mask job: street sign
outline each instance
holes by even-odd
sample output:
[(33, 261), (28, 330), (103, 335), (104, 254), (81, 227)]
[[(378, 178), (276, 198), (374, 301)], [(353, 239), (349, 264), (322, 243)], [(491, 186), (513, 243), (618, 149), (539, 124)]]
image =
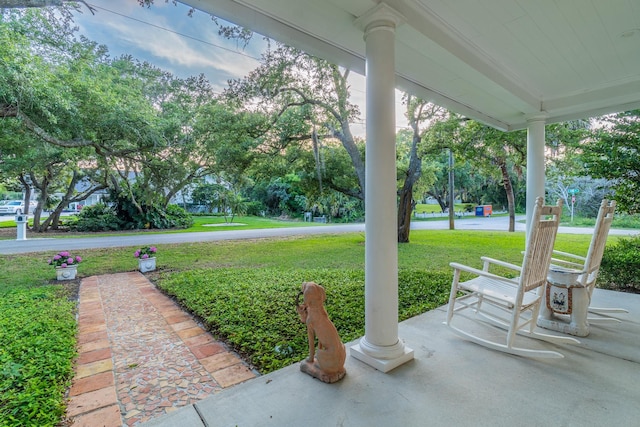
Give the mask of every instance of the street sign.
[(568, 194), (575, 194), (579, 193), (579, 189), (569, 189), (567, 190)]

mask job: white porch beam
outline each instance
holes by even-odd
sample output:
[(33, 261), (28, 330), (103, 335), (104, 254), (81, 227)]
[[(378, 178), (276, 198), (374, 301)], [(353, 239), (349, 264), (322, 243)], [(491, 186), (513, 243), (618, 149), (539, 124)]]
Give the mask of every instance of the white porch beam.
[(364, 29), (366, 46), (366, 74), (367, 108), (366, 128), (367, 134), (366, 151), (365, 216), (365, 335), (351, 350), (351, 355), (383, 372), (387, 372), (413, 358), (413, 350), (406, 347), (398, 337), (398, 282), (395, 135), (395, 106), (394, 87), (395, 65), (395, 28), (403, 18), (385, 4), (380, 4), (355, 22)]

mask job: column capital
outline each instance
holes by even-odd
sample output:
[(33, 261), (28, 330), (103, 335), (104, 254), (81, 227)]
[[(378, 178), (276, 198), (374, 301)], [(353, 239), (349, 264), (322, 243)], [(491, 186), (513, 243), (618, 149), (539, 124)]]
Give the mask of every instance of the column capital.
[(375, 28), (380, 27), (386, 27), (394, 29), (406, 21), (406, 19), (402, 14), (383, 2), (381, 2), (371, 9), (370, 9), (354, 21), (355, 25), (366, 33)]
[(547, 112), (545, 111), (541, 111), (534, 113), (525, 115), (525, 120), (529, 123), (543, 121), (547, 122), (546, 121), (546, 120), (549, 116)]

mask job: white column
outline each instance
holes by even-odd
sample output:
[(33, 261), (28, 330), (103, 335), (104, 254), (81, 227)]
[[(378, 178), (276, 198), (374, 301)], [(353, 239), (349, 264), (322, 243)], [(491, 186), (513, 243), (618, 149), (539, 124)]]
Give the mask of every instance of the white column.
[(383, 3), (358, 20), (364, 26), (366, 47), (366, 135), (365, 232), (365, 336), (351, 350), (351, 355), (383, 372), (387, 372), (413, 358), (413, 350), (406, 347), (398, 337), (398, 291), (396, 161), (395, 152), (395, 29), (400, 16)]
[(544, 197), (545, 193), (545, 116), (535, 116), (528, 120), (527, 137), (527, 170), (526, 193), (526, 235), (528, 236), (530, 230), (531, 218), (535, 205), (535, 201), (538, 196)]

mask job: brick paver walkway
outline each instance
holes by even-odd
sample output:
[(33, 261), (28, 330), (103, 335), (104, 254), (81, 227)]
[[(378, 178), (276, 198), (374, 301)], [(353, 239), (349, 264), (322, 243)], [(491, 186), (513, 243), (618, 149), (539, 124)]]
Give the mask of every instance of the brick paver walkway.
[(67, 415), (73, 422), (73, 427), (118, 426), (134, 426), (207, 397), (219, 390), (253, 378), (255, 374), (235, 355), (203, 329), (173, 301), (161, 293), (141, 273), (131, 272), (83, 279), (80, 287), (78, 353), (76, 373), (69, 395)]

